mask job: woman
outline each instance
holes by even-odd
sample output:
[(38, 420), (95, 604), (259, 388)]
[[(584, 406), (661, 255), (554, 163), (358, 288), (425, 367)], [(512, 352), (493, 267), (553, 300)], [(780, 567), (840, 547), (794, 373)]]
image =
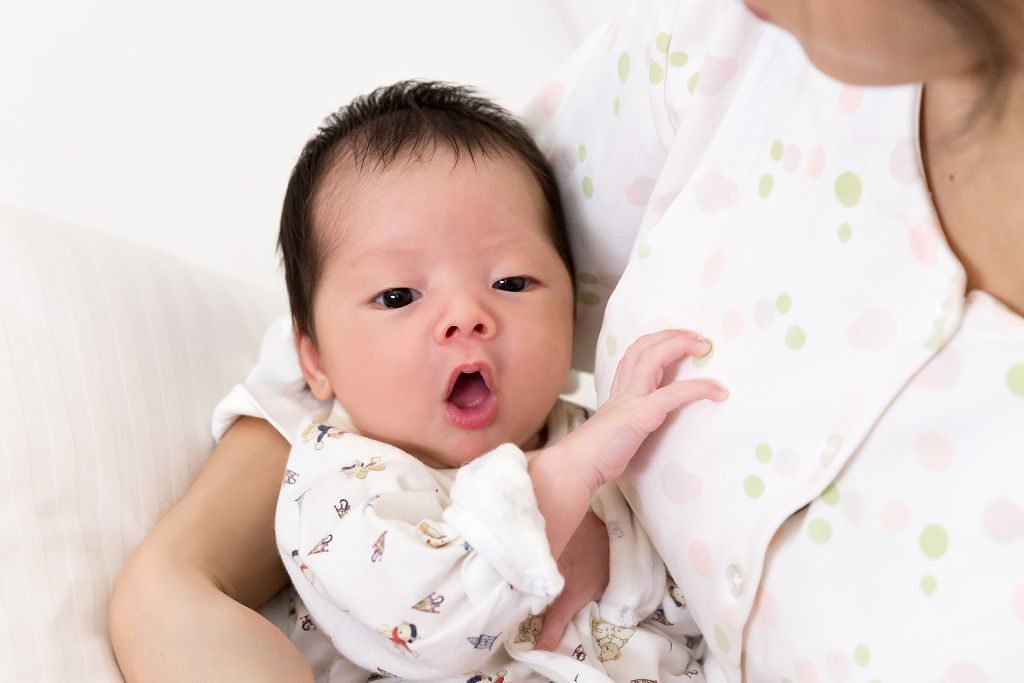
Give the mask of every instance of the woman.
[[(1018, 275), (1024, 237), (1024, 102), (1024, 2), (1020, 0), (862, 0), (750, 0), (749, 11), (737, 3), (684, 0), (636, 5), (587, 44), (538, 100), (535, 128), (555, 160), (572, 227), (579, 275), (578, 367), (588, 368), (596, 345), (595, 377), (602, 398), (622, 351), (640, 334), (668, 327), (694, 328), (715, 340), (715, 354), (699, 367), (684, 366), (678, 375), (711, 375), (730, 388), (732, 398), (714, 411), (689, 408), (649, 442), (621, 482), (709, 641), (706, 680), (1009, 680), (1024, 667), (1024, 519), (1019, 489), (1024, 423), (1024, 280)], [(280, 681), (299, 656), (283, 636), (242, 605), (258, 605), (285, 583), (272, 540), (272, 506), (288, 446), (264, 421), (244, 416), (228, 431), (187, 496), (155, 528), (125, 568), (110, 608), (115, 649), (128, 679), (239, 678)], [(546, 638), (600, 587), (602, 559), (570, 549), (560, 558), (571, 589), (548, 611)], [(282, 398), (285, 388), (251, 379), (242, 413), (268, 416), (288, 432), (299, 407)], [(580, 539), (605, 533), (590, 521), (577, 532)]]

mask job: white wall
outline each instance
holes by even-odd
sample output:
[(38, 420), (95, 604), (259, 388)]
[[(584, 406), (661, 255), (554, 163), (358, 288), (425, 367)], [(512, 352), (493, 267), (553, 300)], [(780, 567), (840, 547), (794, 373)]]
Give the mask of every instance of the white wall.
[(298, 151), (323, 117), (354, 95), (402, 78), (427, 77), (475, 84), (513, 109), (520, 108), (575, 45), (613, 13), (623, 0), (522, 0), (500, 3), (475, 0), (360, 2), (317, 0), (177, 0), (170, 2), (130, 0), (0, 0), (0, 202), (31, 208), (156, 245), (198, 263), (279, 289), (275, 244), (279, 206), (287, 176)]

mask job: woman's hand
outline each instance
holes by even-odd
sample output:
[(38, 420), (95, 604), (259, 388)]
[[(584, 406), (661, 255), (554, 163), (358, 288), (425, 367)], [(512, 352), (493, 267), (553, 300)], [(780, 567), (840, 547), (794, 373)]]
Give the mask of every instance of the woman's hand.
[(577, 612), (590, 602), (599, 599), (607, 586), (609, 575), (609, 540), (606, 525), (595, 513), (588, 512), (568, 542), (564, 551), (558, 559), (558, 566), (565, 580), (565, 587), (560, 595), (546, 610), (541, 631), (535, 644), (535, 649), (552, 651), (557, 646), (563, 636), (569, 622)]

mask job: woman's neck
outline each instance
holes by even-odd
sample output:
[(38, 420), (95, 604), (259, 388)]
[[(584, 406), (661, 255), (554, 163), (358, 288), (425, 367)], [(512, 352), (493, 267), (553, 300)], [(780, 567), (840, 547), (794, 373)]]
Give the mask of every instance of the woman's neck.
[(932, 196), (947, 240), (966, 270), (968, 290), (983, 289), (1020, 314), (1024, 315), (1024, 214), (1024, 72), (1019, 67), (1009, 77), (1004, 105), (996, 111), (975, 110), (976, 103), (984, 96), (984, 86), (976, 75), (961, 75), (936, 79), (925, 84), (921, 118), (921, 150)]

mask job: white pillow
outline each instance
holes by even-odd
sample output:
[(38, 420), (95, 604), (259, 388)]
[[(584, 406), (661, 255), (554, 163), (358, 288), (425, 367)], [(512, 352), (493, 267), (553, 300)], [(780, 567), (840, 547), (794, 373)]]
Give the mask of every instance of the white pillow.
[(0, 204), (0, 535), (5, 557), (0, 568), (0, 681), (121, 681), (107, 636), (106, 611), (108, 595), (124, 560), (157, 519), (185, 492), (212, 446), (209, 417), (215, 404), (254, 363), (264, 326), (287, 309), (282, 296), (201, 269), (141, 245)]

